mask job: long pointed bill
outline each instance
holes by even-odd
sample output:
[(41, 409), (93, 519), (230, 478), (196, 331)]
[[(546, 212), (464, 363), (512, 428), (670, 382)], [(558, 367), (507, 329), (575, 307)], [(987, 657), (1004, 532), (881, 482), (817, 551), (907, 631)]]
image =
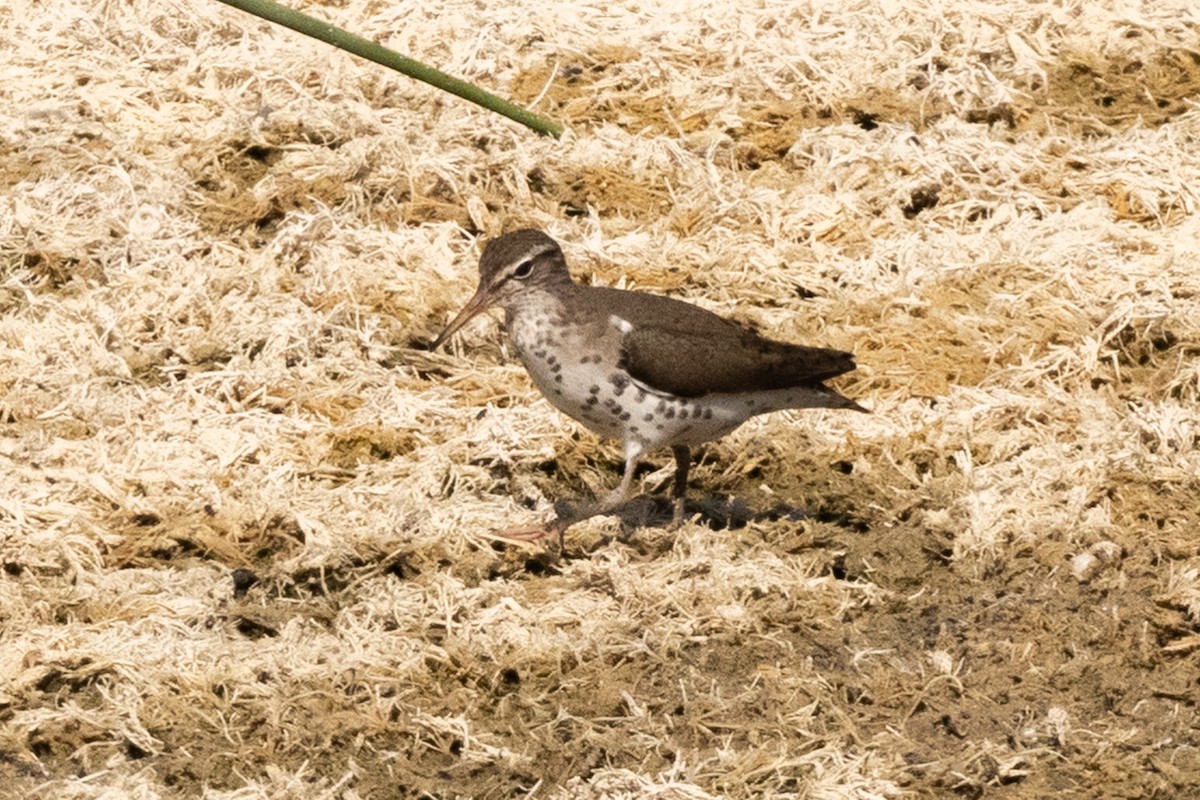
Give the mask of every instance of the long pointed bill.
[(490, 304), (490, 297), (484, 286), (480, 286), (474, 295), (440, 334), (436, 338), (432, 343), (430, 349), (435, 350), (447, 339), (473, 318), (488, 308)]

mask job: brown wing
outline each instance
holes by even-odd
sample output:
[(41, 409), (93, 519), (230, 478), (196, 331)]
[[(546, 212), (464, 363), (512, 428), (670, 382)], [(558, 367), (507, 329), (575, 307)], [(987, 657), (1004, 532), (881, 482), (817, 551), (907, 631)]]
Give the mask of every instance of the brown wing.
[(696, 397), (715, 392), (741, 392), (813, 385), (856, 368), (852, 354), (837, 350), (790, 344), (767, 339), (704, 309), (670, 298), (620, 290), (595, 288), (588, 290), (588, 303), (597, 311), (627, 322), (630, 326), (622, 338), (621, 362), (634, 378), (652, 388), (685, 397)]

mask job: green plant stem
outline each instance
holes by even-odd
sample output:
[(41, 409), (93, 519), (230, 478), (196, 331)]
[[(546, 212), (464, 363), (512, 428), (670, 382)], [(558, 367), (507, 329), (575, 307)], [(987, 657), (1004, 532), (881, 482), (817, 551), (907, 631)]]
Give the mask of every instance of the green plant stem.
[(539, 133), (559, 138), (564, 131), (561, 125), (522, 108), (478, 87), (356, 35), (268, 0), (219, 0), (231, 6), (320, 40), (461, 97), (522, 124)]

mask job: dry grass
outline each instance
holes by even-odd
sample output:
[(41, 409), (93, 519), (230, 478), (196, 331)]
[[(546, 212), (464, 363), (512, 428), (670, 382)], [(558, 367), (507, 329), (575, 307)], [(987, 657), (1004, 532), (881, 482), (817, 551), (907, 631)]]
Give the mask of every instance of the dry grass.
[[(570, 126), (561, 144), (213, 2), (14, 2), (0, 10), (0, 430), (0, 795), (55, 798), (704, 797), (1178, 798), (1200, 792), (1197, 651), (1200, 647), (1200, 17), (1193, 2), (953, 2), (579, 4), (341, 3), (308, 9), (527, 103)], [(761, 417), (708, 450), (692, 481), (707, 515), (675, 531), (595, 520), (572, 531), (563, 556), (493, 544), (491, 530), (544, 517), (553, 501), (611, 487), (621, 454), (550, 410), (506, 352), (494, 323), (475, 323), (447, 354), (424, 346), (472, 289), (479, 236), (534, 224), (560, 238), (579, 275), (686, 298), (792, 338), (854, 349), (862, 366), (841, 388), (877, 412), (869, 417), (816, 413)], [(670, 477), (664, 457), (640, 487), (658, 491)]]

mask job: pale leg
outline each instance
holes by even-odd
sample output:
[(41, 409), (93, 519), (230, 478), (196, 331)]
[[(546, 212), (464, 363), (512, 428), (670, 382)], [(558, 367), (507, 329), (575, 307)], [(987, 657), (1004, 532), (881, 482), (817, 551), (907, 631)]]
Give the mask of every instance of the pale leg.
[[(623, 475), (619, 485), (602, 499), (594, 503), (585, 505), (570, 517), (557, 519), (545, 524), (507, 529), (496, 533), (501, 538), (519, 541), (537, 541), (557, 534), (561, 549), (564, 543), (563, 538), (568, 527), (591, 517), (610, 513), (624, 503), (632, 484), (633, 478), (642, 453), (641, 447), (633, 442), (626, 444), (626, 457)], [(676, 512), (682, 514), (682, 506)], [(686, 484), (686, 467), (684, 480)]]
[(630, 489), (636, 468), (639, 462), (640, 451), (631, 455), (627, 452), (623, 475), (619, 485), (594, 506), (593, 515), (606, 513), (620, 505), (626, 498)]

